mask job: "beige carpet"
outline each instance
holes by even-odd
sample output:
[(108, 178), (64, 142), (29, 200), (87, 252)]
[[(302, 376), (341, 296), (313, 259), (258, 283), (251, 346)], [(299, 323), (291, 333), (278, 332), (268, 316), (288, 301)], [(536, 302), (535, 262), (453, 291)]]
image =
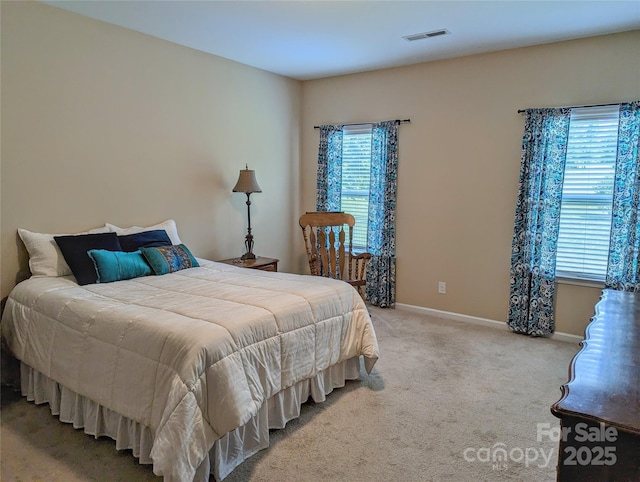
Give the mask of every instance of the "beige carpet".
[[(285, 429), (271, 432), (271, 447), (245, 462), (228, 477), (226, 481), (474, 481), (554, 481), (558, 445), (544, 436), (538, 441), (538, 424), (558, 425), (558, 420), (550, 414), (549, 406), (560, 398), (560, 385), (566, 381), (568, 365), (579, 347), (575, 344), (512, 334), (508, 331), (418, 315), (402, 311), (371, 308), (372, 317), (379, 339), (381, 357), (372, 374), (333, 392), (323, 404), (305, 404), (300, 418), (289, 423)], [(51, 416), (48, 406), (36, 406), (3, 387), (1, 410), (1, 481), (134, 481), (157, 480), (149, 466), (140, 466), (130, 452), (117, 452), (111, 439), (95, 439)], [(504, 454), (506, 450), (506, 460), (495, 462), (491, 459)]]

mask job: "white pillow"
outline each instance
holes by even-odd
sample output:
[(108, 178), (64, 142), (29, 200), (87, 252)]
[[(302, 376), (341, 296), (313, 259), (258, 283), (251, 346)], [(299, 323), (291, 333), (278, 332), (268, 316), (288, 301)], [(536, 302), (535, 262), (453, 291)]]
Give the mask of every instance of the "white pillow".
[(119, 235), (126, 235), (139, 233), (144, 231), (159, 230), (165, 230), (173, 245), (183, 244), (178, 235), (176, 224), (174, 220), (168, 220), (158, 224), (146, 227), (133, 226), (128, 228), (123, 228), (107, 223), (106, 226), (111, 232), (114, 232)]
[[(31, 232), (25, 229), (19, 228), (18, 233), (24, 244), (29, 254), (29, 267), (33, 277), (53, 277), (64, 276), (73, 274), (55, 240), (53, 236), (61, 236), (67, 234), (48, 234)], [(88, 234), (105, 233), (110, 232), (109, 228), (105, 225), (104, 227), (97, 228), (77, 234)]]

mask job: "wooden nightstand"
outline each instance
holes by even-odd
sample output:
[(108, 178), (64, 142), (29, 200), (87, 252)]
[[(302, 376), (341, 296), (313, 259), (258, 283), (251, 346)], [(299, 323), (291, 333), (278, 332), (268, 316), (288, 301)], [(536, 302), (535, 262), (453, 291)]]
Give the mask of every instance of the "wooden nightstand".
[(243, 260), (240, 258), (235, 258), (220, 260), (218, 262), (232, 265), (245, 268), (256, 269), (267, 271), (277, 272), (277, 266), (279, 259), (258, 256), (256, 259), (250, 260)]

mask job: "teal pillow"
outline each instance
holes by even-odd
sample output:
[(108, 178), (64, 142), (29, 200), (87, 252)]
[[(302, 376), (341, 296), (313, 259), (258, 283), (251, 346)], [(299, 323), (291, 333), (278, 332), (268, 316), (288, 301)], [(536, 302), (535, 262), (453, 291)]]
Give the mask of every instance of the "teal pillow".
[(145, 260), (140, 250), (132, 252), (112, 251), (98, 249), (94, 249), (87, 252), (93, 262), (97, 275), (97, 283), (104, 283), (135, 278), (150, 275), (152, 274), (152, 270)]
[(161, 275), (193, 267), (199, 267), (198, 263), (184, 244), (177, 245), (156, 247), (143, 247), (140, 250), (156, 275)]

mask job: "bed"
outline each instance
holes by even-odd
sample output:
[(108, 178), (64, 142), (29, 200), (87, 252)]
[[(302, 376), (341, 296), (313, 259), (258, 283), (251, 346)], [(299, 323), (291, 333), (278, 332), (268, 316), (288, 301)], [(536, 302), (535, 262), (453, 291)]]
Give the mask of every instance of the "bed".
[(330, 391), (361, 375), (361, 363), (369, 373), (379, 356), (375, 333), (365, 305), (355, 289), (343, 282), (320, 277), (250, 270), (198, 258), (198, 266), (158, 276), (144, 276), (108, 283), (79, 285), (73, 275), (33, 277), (18, 284), (9, 295), (2, 319), (2, 341), (20, 363), (20, 378), (23, 395), (37, 403), (49, 403), (53, 414), (94, 436), (108, 435), (115, 440), (117, 449), (130, 449), (141, 463), (153, 464), (153, 472), (169, 481), (208, 480), (211, 473), (217, 481), (225, 478), (236, 466), (269, 444), (269, 429), (280, 428), (300, 413), (300, 405), (310, 398), (320, 403)]

